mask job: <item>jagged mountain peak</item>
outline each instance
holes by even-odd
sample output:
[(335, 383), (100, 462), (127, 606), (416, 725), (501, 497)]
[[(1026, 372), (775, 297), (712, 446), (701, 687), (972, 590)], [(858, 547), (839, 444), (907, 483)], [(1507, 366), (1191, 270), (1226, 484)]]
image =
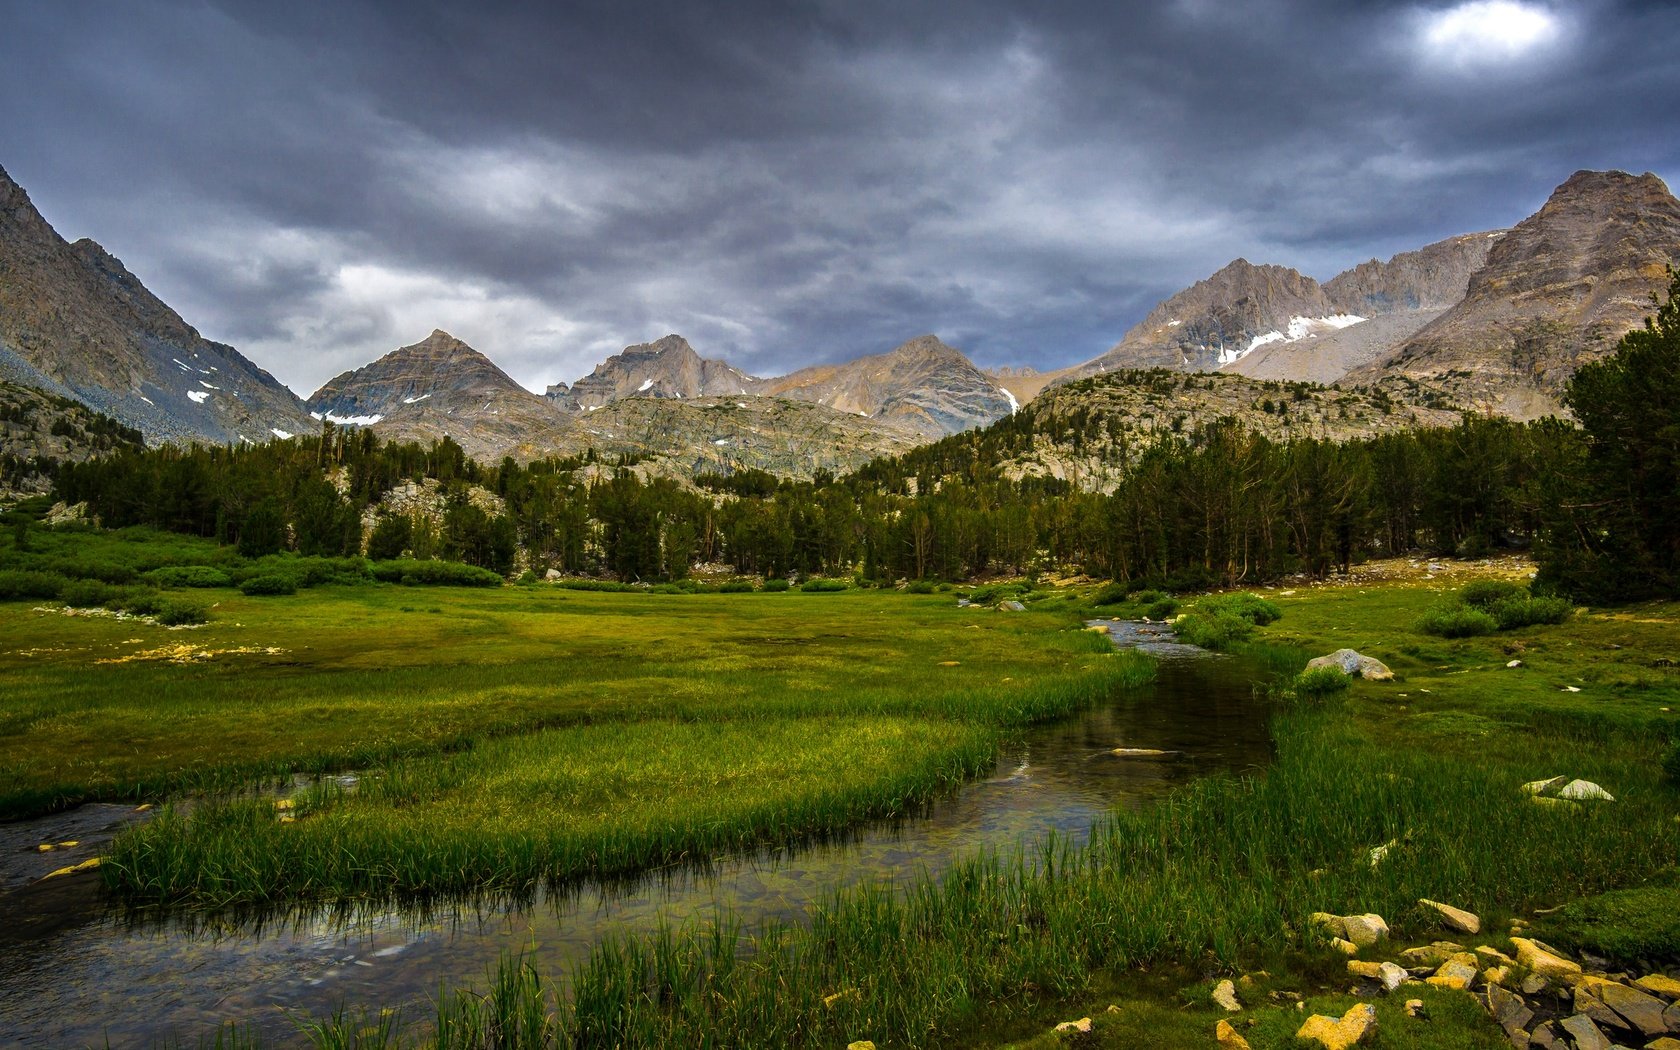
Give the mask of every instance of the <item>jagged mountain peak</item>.
[(628, 397), (674, 398), (738, 395), (753, 392), (759, 381), (721, 360), (702, 357), (683, 336), (670, 334), (652, 342), (629, 346), (600, 364), (589, 374), (568, 387), (561, 383), (550, 386), (546, 396), (562, 409), (592, 412), (615, 400)]
[(1650, 312), (1652, 297), (1666, 287), (1667, 269), (1680, 254), (1680, 204), (1659, 177), (1615, 171), (1579, 171), (1557, 187), (1540, 209), (1492, 243), (1485, 264), (1471, 276), (1465, 298), (1383, 359), (1349, 374), (1344, 383), (1425, 382), (1441, 386), (1463, 403), (1524, 418), (1558, 411), (1562, 387), (1580, 365), (1603, 356)]

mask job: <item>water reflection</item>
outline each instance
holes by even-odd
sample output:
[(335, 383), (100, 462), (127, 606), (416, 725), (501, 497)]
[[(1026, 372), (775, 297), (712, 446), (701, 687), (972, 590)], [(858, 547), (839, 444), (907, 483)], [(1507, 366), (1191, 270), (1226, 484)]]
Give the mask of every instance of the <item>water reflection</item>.
[[(768, 920), (799, 920), (812, 903), (858, 881), (939, 872), (983, 846), (1011, 848), (1054, 832), (1080, 839), (1111, 806), (1142, 807), (1179, 783), (1208, 772), (1252, 768), (1270, 758), (1265, 711), (1236, 660), (1165, 658), (1155, 685), (1064, 722), (1032, 730), (1006, 745), (993, 774), (909, 817), (864, 826), (844, 838), (755, 852), (703, 865), (656, 870), (636, 879), (474, 899), (240, 914), (190, 910), (120, 911), (86, 895), (39, 937), (0, 938), (0, 1047), (147, 1046), (169, 1038), (192, 1039), (226, 1020), (253, 1021), (277, 1037), (300, 1042), (288, 1017), (322, 1015), (341, 1003), (399, 1007), (410, 1018), (427, 1018), (440, 985), (478, 984), (504, 952), (526, 951), (548, 973), (566, 973), (604, 934), (652, 931), (662, 922), (706, 921), (727, 905), (749, 929)], [(1119, 758), (1115, 748), (1153, 749), (1167, 754)], [(1145, 644), (1172, 645), (1153, 636)]]

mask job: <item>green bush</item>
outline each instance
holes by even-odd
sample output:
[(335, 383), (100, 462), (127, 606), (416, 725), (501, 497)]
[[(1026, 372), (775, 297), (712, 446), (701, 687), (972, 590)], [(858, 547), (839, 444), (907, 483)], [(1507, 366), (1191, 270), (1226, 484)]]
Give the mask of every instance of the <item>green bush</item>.
[(1174, 633), (1180, 641), (1211, 650), (1221, 650), (1250, 636), (1254, 626), (1250, 621), (1227, 610), (1219, 610), (1211, 613), (1199, 610), (1184, 615), (1174, 622)]
[(753, 592), (754, 588), (751, 582), (746, 580), (729, 580), (720, 585), (718, 589), (719, 593), (748, 593)]
[(1234, 593), (1206, 598), (1197, 603), (1197, 609), (1209, 614), (1229, 613), (1256, 626), (1266, 626), (1281, 618), (1283, 612), (1276, 604), (1249, 593)]
[(165, 566), (143, 573), (142, 579), (156, 586), (168, 588), (207, 588), (230, 587), (234, 582), (227, 572), (210, 566), (196, 565), (179, 566)]
[(397, 582), (407, 585), (485, 587), (499, 587), (504, 582), (501, 576), (491, 570), (456, 562), (427, 560), (399, 559), (372, 564), (371, 570), (373, 577), (384, 582)]
[(977, 588), (967, 595), (973, 603), (979, 605), (991, 605), (1001, 601), (1021, 598), (1031, 590), (1031, 585), (1024, 583), (1000, 583)]
[(159, 623), (168, 626), (208, 623), (209, 616), (207, 608), (198, 603), (179, 599), (163, 599), (155, 615)]
[(1525, 588), (1513, 582), (1498, 580), (1478, 580), (1463, 587), (1459, 593), (1461, 600), (1468, 605), (1481, 608), (1488, 608), (1498, 603), (1527, 594)]
[(1613, 891), (1570, 902), (1557, 913), (1546, 917), (1538, 932), (1567, 952), (1590, 952), (1608, 957), (1615, 963), (1633, 965), (1645, 960), (1666, 961), (1680, 959), (1680, 888), (1672, 884), (1673, 868), (1652, 884)]
[(1320, 699), (1347, 690), (1350, 684), (1350, 678), (1339, 669), (1334, 667), (1318, 667), (1305, 670), (1296, 676), (1292, 683), (1290, 690), (1298, 699)]
[(158, 614), (163, 608), (164, 600), (161, 594), (155, 590), (136, 587), (118, 592), (106, 602), (106, 607), (138, 616), (152, 616)]
[(1092, 606), (1103, 606), (1119, 604), (1127, 601), (1128, 591), (1124, 584), (1117, 582), (1112, 582), (1101, 587), (1092, 595), (1091, 602)]
[(1561, 624), (1573, 614), (1572, 604), (1566, 599), (1557, 597), (1536, 597), (1524, 595), (1507, 598), (1496, 602), (1489, 610), (1501, 630), (1509, 630), (1538, 624)]
[(1145, 617), (1154, 620), (1166, 620), (1178, 612), (1179, 606), (1176, 600), (1164, 597), (1149, 604), (1144, 611)]
[(800, 591), (808, 593), (834, 593), (848, 589), (848, 584), (845, 580), (824, 578), (812, 578), (804, 581), (800, 586)]
[(117, 588), (97, 580), (74, 580), (66, 583), (60, 591), (58, 598), (67, 605), (76, 608), (96, 608), (104, 606), (120, 593)]
[[(556, 585), (564, 589), (591, 592), (622, 592), (634, 590), (630, 585), (616, 581), (576, 578), (558, 580)], [(376, 564), (376, 574), (379, 569)]]
[(766, 578), (761, 588), (762, 592), (779, 593), (789, 591), (791, 586), (787, 578)]
[(1461, 638), (1488, 635), (1499, 629), (1499, 622), (1488, 612), (1454, 603), (1434, 606), (1425, 612), (1415, 624), (1416, 629), (1423, 633), (1445, 638)]
[(932, 594), (935, 590), (935, 585), (933, 581), (923, 579), (909, 582), (905, 588), (905, 592), (911, 594)]
[[(1132, 596), (1134, 601), (1144, 606), (1153, 605), (1170, 598), (1157, 589), (1145, 589), (1137, 592)], [(1123, 585), (1115, 585), (1122, 586), (1122, 597), (1124, 597), (1124, 590)]]
[(239, 591), (248, 596), (270, 596), (295, 594), (297, 587), (297, 581), (294, 577), (278, 574), (251, 577), (240, 584)]

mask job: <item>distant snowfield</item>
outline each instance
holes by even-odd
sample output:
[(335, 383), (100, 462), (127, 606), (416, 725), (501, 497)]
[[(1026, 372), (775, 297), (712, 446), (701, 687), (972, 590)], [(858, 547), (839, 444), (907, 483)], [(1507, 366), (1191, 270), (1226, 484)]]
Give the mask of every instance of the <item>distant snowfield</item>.
[(311, 417), (319, 420), (324, 419), (338, 425), (369, 426), (376, 424), (384, 418), (383, 414), (348, 416), (339, 416), (329, 412), (325, 413), (311, 412)]
[(210, 394), (206, 391), (188, 391), (186, 396), (195, 403), (202, 404), (209, 398)]
[(433, 393), (429, 392), (428, 393), (413, 397), (407, 397), (403, 399), (403, 404), (413, 404), (427, 399), (431, 397)]
[(1218, 359), (1221, 366), (1232, 364), (1263, 346), (1279, 342), (1294, 342), (1307, 338), (1314, 338), (1323, 333), (1341, 330), (1366, 321), (1364, 317), (1347, 313), (1314, 318), (1296, 315), (1286, 325), (1286, 333), (1274, 330), (1253, 337), (1245, 348), (1221, 348)]

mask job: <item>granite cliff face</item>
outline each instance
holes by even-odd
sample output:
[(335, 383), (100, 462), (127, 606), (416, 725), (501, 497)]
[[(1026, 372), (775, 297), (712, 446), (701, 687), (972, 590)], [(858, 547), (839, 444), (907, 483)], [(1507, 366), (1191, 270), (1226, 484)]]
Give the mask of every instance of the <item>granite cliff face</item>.
[(683, 337), (673, 334), (651, 343), (630, 346), (601, 364), (590, 374), (570, 386), (558, 384), (549, 387), (546, 396), (560, 408), (582, 411), (597, 409), (614, 400), (631, 397), (674, 398), (738, 395), (750, 392), (760, 381), (719, 360), (702, 358)]
[(70, 398), (142, 431), (148, 440), (261, 441), (314, 428), (299, 398), (228, 345), (208, 341), (156, 297), (114, 257), (90, 239), (67, 244), (35, 209), (24, 190), (0, 169), (0, 377)]
[(308, 407), (315, 416), (338, 424), (376, 426), (383, 436), (426, 442), (448, 435), (476, 459), (494, 459), (517, 447), (539, 448), (556, 440), (564, 421), (551, 403), (523, 388), (484, 355), (445, 332), (436, 329), (424, 341), (394, 350), (372, 363), (333, 378), (310, 397)]
[(1491, 249), (1508, 231), (1498, 230), (1455, 236), (1417, 250), (1396, 254), (1385, 263), (1374, 258), (1357, 265), (1325, 282), (1322, 288), (1339, 311), (1369, 317), (1409, 311), (1444, 311), (1464, 299), (1471, 276), (1483, 266)]
[(759, 383), (757, 393), (811, 402), (906, 429), (929, 440), (996, 421), (1019, 407), (1014, 396), (974, 366), (967, 357), (930, 334), (909, 341), (887, 353), (863, 357), (842, 364), (815, 366)]
[(1398, 377), (1434, 385), (1465, 404), (1525, 419), (1557, 411), (1565, 382), (1579, 366), (1611, 351), (1620, 337), (1653, 312), (1653, 297), (1666, 289), (1667, 267), (1680, 257), (1680, 204), (1657, 175), (1580, 171), (1557, 188), (1543, 207), (1492, 244), (1485, 264), (1470, 277), (1465, 298), (1384, 358), (1351, 372), (1342, 383), (1387, 383)]

